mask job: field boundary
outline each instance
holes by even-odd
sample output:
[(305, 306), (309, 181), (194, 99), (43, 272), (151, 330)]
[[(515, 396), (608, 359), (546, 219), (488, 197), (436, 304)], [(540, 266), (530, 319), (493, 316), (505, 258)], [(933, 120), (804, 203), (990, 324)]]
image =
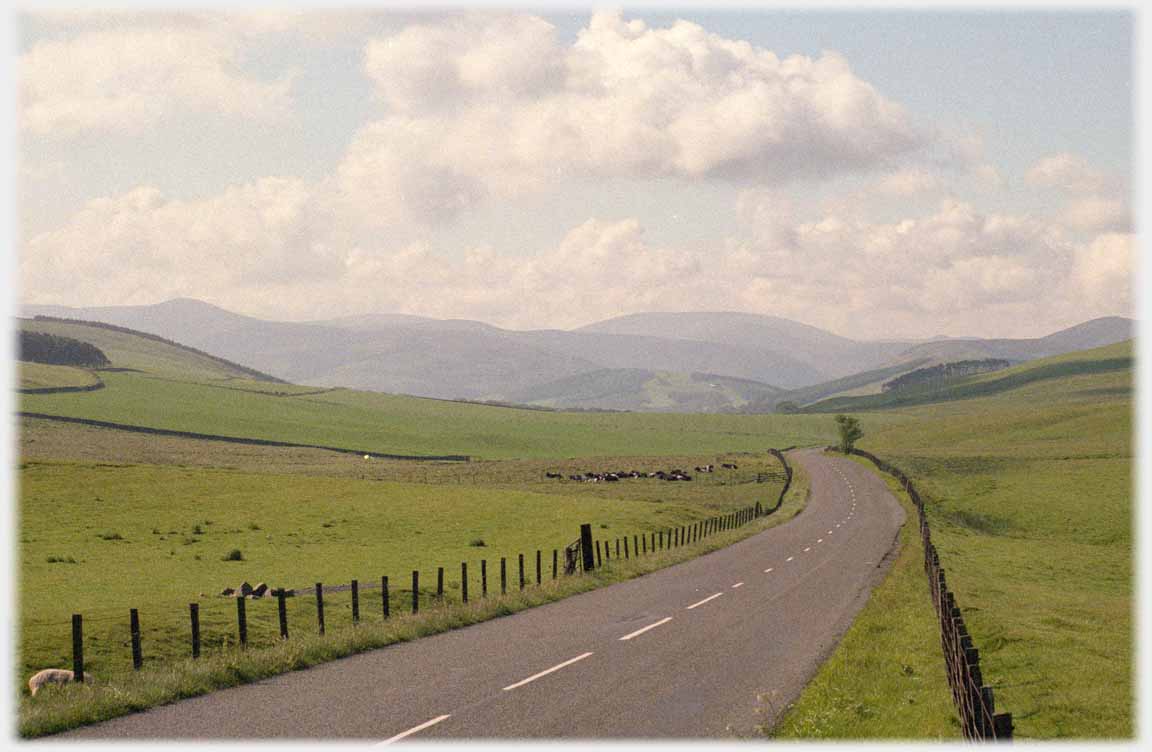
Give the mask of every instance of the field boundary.
[(81, 386), (46, 387), (30, 388), (18, 388), (16, 391), (21, 394), (37, 394), (35, 395), (66, 393), (93, 392), (105, 388), (106, 384), (96, 375), (97, 383)]
[(992, 687), (984, 685), (979, 662), (979, 651), (974, 645), (954, 596), (946, 584), (945, 571), (940, 565), (939, 557), (931, 538), (931, 533), (921, 497), (910, 478), (898, 468), (867, 451), (854, 448), (847, 453), (869, 460), (881, 471), (890, 475), (898, 481), (916, 507), (925, 560), (924, 567), (939, 623), (941, 643), (945, 661), (948, 680), (964, 737), (970, 740), (1011, 740), (1013, 733), (1012, 713), (996, 713)]
[(373, 450), (354, 449), (311, 444), (208, 434), (119, 423), (83, 418), (22, 411), (16, 413), (16, 417), (40, 419), (122, 430), (131, 432), (252, 445), (319, 449), (349, 454), (359, 454), (374, 458), (422, 461), (440, 461), (471, 462), (471, 455), (407, 455), (384, 453)]

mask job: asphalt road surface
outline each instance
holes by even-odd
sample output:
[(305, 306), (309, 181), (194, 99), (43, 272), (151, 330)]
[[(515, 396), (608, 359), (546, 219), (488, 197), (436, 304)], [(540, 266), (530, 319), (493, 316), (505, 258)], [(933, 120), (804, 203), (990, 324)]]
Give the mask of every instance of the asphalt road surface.
[(884, 573), (895, 550), (904, 511), (878, 477), (854, 462), (804, 449), (790, 454), (810, 475), (812, 495), (807, 508), (793, 520), (721, 550), (645, 576), (509, 616), (101, 723), (56, 737), (122, 739), (355, 738), (383, 743), (450, 738), (726, 738), (754, 736), (758, 726), (771, 726), (827, 658)]

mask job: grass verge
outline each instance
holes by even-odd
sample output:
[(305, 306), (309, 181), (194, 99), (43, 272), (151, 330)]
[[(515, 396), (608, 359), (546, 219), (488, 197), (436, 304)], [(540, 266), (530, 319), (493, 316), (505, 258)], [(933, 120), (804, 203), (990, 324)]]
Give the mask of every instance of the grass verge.
[(450, 603), (437, 607), (425, 607), (418, 615), (402, 614), (390, 619), (329, 626), (325, 635), (300, 635), (267, 647), (243, 649), (232, 647), (199, 658), (146, 667), (138, 672), (123, 670), (97, 677), (93, 684), (49, 687), (35, 697), (23, 697), (19, 709), (19, 733), (24, 739), (49, 735), (157, 706), (301, 669), (354, 654), (474, 624), (643, 575), (714, 551), (790, 520), (802, 510), (807, 499), (808, 481), (802, 470), (795, 466), (794, 482), (779, 510), (736, 530), (725, 531), (693, 544), (629, 560), (614, 560), (590, 574), (549, 581), (522, 591), (464, 604)]
[[(900, 551), (883, 583), (872, 591), (870, 599), (829, 659), (773, 729), (763, 728), (764, 735), (784, 739), (959, 739), (959, 727), (952, 703), (940, 646), (939, 629), (923, 569), (923, 549), (915, 522), (917, 512), (895, 479), (881, 475), (904, 508), (908, 518), (900, 532)], [(872, 464), (853, 458), (874, 472)]]

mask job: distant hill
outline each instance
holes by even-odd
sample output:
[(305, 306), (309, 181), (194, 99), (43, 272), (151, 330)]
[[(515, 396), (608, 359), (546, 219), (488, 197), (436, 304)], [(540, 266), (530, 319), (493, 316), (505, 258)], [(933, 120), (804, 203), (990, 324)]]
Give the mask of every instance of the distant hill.
[[(648, 371), (645, 389), (617, 390), (602, 399), (614, 409), (721, 409), (714, 406), (743, 404), (742, 410), (767, 412), (787, 396), (772, 391), (777, 388), (797, 391), (792, 399), (805, 404), (849, 390), (879, 391), (879, 382), (914, 368), (948, 361), (994, 357), (1020, 361), (1131, 338), (1132, 321), (1119, 318), (1098, 319), (1036, 340), (937, 339), (921, 341), (857, 341), (784, 318), (740, 313), (645, 313), (616, 318), (572, 330), (514, 331), (470, 320), (445, 320), (400, 314), (374, 314), (304, 322), (276, 322), (237, 314), (198, 300), (177, 299), (154, 305), (90, 308), (25, 305), (24, 314), (45, 314), (105, 322), (149, 332), (294, 383), (321, 386), (337, 386), (448, 399), (519, 401), (539, 386), (552, 395), (532, 402), (590, 406), (584, 390), (594, 384), (623, 386), (639, 376), (624, 377), (624, 372)], [(746, 389), (730, 386), (700, 390), (691, 374), (710, 374), (760, 385)], [(565, 384), (575, 390), (567, 396), (553, 393)]]
[(567, 407), (684, 412), (739, 412), (751, 403), (761, 401), (782, 392), (780, 388), (754, 381), (704, 373), (680, 373), (639, 369), (602, 369), (531, 387), (511, 394), (509, 398), (516, 403), (556, 407)]
[[(850, 412), (888, 409), (992, 396), (1058, 381), (1065, 391), (1076, 393), (1075, 377), (1090, 375), (1116, 373), (1126, 374), (1121, 385), (1109, 388), (1125, 394), (1130, 390), (1131, 373), (1134, 365), (1133, 344), (1130, 340), (1105, 346), (1030, 361), (1008, 369), (951, 380), (935, 389), (894, 390), (880, 394), (855, 397), (837, 397), (817, 402), (805, 408), (803, 412)], [(1098, 386), (1094, 382), (1090, 391), (1095, 397), (1099, 392)]]

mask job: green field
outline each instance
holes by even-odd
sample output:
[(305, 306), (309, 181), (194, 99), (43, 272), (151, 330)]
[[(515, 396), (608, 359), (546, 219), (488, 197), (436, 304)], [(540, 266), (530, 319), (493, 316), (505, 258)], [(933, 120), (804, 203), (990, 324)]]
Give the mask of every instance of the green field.
[[(922, 492), (939, 555), (982, 659), (985, 682), (994, 688), (998, 710), (1011, 712), (1020, 738), (1127, 738), (1133, 735), (1132, 399), (1130, 370), (1064, 371), (1063, 375), (1034, 380), (1018, 374), (1051, 373), (1070, 364), (1098, 362), (1130, 353), (1130, 343), (1019, 366), (1014, 389), (1000, 389), (1004, 373), (981, 376), (982, 383), (999, 384), (993, 397), (914, 407), (900, 412), (913, 421), (887, 427), (867, 413), (860, 416), (867, 436), (860, 445), (908, 472)], [(826, 737), (905, 736), (885, 720), (905, 712), (904, 694), (862, 677), (893, 675), (898, 658), (923, 638), (922, 607), (876, 609), (869, 607), (851, 630), (843, 646), (794, 709), (782, 734), (807, 737), (816, 728)], [(875, 602), (905, 587), (898, 574), (876, 591)], [(835, 671), (848, 675), (851, 697), (829, 689)], [(924, 576), (914, 556), (906, 566)]]
[(82, 387), (91, 386), (100, 382), (99, 378), (89, 370), (70, 366), (25, 362), (21, 362), (18, 369), (19, 389), (36, 389), (70, 387)]
[(832, 439), (831, 422), (824, 416), (643, 414), (639, 413), (556, 413), (342, 390), (292, 397), (165, 379), (141, 373), (104, 373), (105, 390), (74, 394), (21, 395), (20, 410), (206, 434), (264, 439), (405, 455), (461, 454), (484, 458), (505, 458), (691, 454), (732, 451), (762, 451), (768, 447), (821, 443)]
[[(243, 581), (298, 588), (321, 582), (347, 584), (353, 577), (372, 584), (389, 574), (398, 590), (408, 588), (410, 571), (421, 569), (426, 587), (433, 586), (436, 567), (445, 566), (450, 588), (458, 588), (460, 562), (469, 561), (477, 578), (482, 558), (493, 568), (502, 557), (528, 556), (533, 567), (536, 549), (544, 550), (549, 577), (552, 551), (573, 542), (583, 521), (595, 524), (598, 537), (609, 538), (668, 528), (776, 497), (780, 484), (733, 478), (731, 485), (697, 486), (653, 480), (621, 482), (616, 492), (570, 482), (563, 493), (544, 493), (535, 467), (500, 462), (501, 481), (469, 483), (404, 483), (341, 477), (306, 477), (222, 469), (104, 463), (27, 462), (21, 467), (21, 556), (22, 674), (69, 662), (69, 614), (82, 613), (90, 624), (88, 658), (94, 673), (131, 661), (123, 647), (129, 607), (139, 608), (150, 658), (169, 659), (187, 652), (187, 603), (198, 601), (213, 642), (233, 632), (234, 601), (216, 594)], [(254, 603), (255, 621), (270, 630), (271, 605)], [(775, 459), (740, 457), (748, 468), (779, 469)], [(222, 560), (232, 550), (242, 551), (243, 561)]]

